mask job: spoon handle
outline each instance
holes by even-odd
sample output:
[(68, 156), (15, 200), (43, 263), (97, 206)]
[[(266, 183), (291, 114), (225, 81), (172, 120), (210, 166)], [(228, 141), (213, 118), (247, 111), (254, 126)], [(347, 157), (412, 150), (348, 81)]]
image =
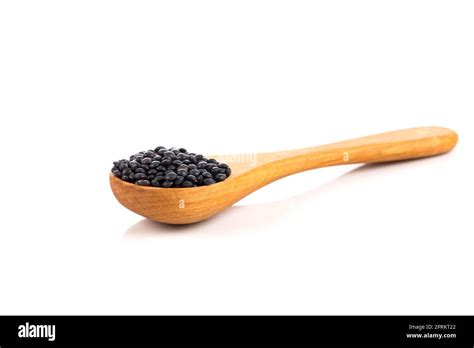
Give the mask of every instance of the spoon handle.
[(433, 156), (448, 152), (456, 145), (458, 138), (457, 134), (450, 129), (438, 127), (421, 127), (401, 130), (378, 134), (354, 139), (321, 146), (278, 152), (258, 154), (258, 163), (268, 168), (268, 177), (270, 181), (299, 172), (322, 167), (346, 164), (389, 162)]

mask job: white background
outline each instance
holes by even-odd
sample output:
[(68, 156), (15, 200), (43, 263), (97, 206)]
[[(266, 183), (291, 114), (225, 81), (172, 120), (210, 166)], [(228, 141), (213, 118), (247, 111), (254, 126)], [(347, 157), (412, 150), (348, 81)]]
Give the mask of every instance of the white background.
[[(473, 186), (474, 46), (474, 3), (467, 1), (409, 1), (3, 1), (0, 5), (0, 208), (0, 314), (474, 314), (474, 231), (472, 219)], [(312, 146), (395, 129), (434, 125), (456, 129), (461, 139), (453, 153), (429, 159), (374, 167), (347, 166), (315, 170), (281, 180), (260, 190), (209, 221), (185, 227), (171, 227), (147, 221), (120, 206), (109, 189), (108, 176), (112, 161), (158, 145), (181, 146), (205, 154), (270, 151)]]

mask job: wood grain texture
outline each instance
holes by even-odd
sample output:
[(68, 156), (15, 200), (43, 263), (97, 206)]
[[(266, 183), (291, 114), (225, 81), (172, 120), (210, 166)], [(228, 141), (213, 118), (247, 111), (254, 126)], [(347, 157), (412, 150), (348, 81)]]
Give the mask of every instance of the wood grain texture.
[(343, 164), (387, 162), (433, 156), (448, 152), (456, 145), (458, 138), (456, 133), (450, 129), (438, 127), (424, 127), (399, 130), (321, 146), (285, 151), (266, 153), (213, 156), (217, 160), (228, 164), (232, 170), (231, 176), (224, 181), (213, 185), (189, 188), (160, 188), (140, 186), (123, 181), (110, 174), (110, 185), (115, 196), (120, 203), (135, 213), (160, 222), (171, 224), (186, 224), (201, 221), (209, 218), (256, 190), (276, 180), (289, 175), (312, 169)]

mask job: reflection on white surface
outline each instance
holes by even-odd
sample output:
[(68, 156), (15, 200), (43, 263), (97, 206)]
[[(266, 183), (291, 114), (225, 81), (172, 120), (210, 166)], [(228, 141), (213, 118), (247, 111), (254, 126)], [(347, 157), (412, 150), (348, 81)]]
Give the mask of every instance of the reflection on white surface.
[[(394, 173), (398, 172), (403, 175), (404, 170), (416, 171), (418, 166), (425, 166), (440, 160), (447, 161), (447, 155), (392, 163), (370, 164), (362, 165), (340, 176), (321, 186), (289, 198), (273, 202), (247, 205), (233, 205), (210, 219), (198, 223), (187, 225), (172, 225), (164, 224), (147, 219), (142, 220), (128, 228), (123, 238), (128, 239), (157, 238), (176, 235), (197, 236), (209, 235), (218, 236), (225, 236), (242, 234), (257, 229), (263, 225), (270, 225), (278, 222), (278, 220), (290, 214), (296, 209), (301, 209), (313, 205), (323, 204), (327, 196), (334, 190), (338, 188), (344, 188), (354, 185), (361, 181), (371, 180), (383, 174)], [(365, 209), (360, 205), (361, 215)], [(347, 197), (348, 201), (355, 197)]]

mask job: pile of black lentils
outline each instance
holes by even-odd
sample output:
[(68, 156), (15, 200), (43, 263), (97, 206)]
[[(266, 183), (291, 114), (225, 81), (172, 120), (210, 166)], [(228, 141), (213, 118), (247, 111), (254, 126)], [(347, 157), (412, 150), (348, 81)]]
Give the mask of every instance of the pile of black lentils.
[(200, 154), (188, 153), (186, 149), (182, 148), (167, 148), (159, 146), (153, 150), (143, 151), (131, 156), (129, 160), (123, 159), (119, 161), (113, 162), (114, 166), (111, 172), (117, 177), (128, 182), (144, 186), (150, 186), (167, 188), (174, 187), (191, 187), (209, 185), (225, 180), (231, 173), (231, 169), (227, 164), (218, 162), (214, 159), (209, 159)]

